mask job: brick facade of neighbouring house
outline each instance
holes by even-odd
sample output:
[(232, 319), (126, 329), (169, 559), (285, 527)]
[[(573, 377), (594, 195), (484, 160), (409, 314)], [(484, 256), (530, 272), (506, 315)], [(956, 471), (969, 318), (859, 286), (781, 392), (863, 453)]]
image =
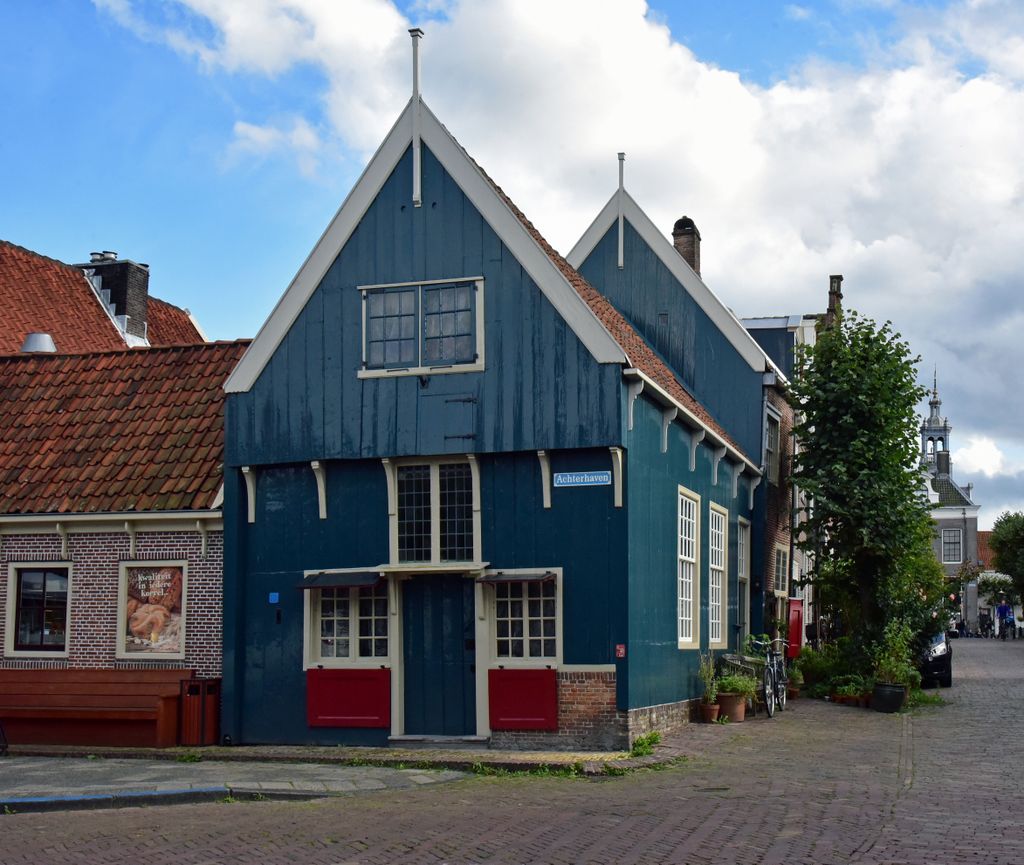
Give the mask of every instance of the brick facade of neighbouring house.
[(792, 580), (793, 565), (792, 532), (792, 468), (794, 412), (783, 393), (775, 388), (766, 388), (768, 404), (779, 414), (779, 476), (777, 485), (769, 483), (767, 490), (765, 530), (765, 592), (767, 613), (778, 612), (780, 599), (774, 594), (780, 582), (776, 569), (775, 548), (782, 545), (787, 550), (790, 570), (789, 595), (793, 596), (794, 586)]
[[(131, 668), (188, 667), (201, 677), (218, 677), (221, 673), (223, 535), (219, 529), (207, 532), (205, 556), (202, 535), (197, 531), (137, 532), (135, 554), (131, 555), (129, 536), (124, 532), (68, 532), (68, 557), (63, 557), (60, 538), (54, 534), (0, 535), (0, 610), (5, 610), (9, 601), (7, 597), (9, 565), (21, 562), (70, 562), (72, 567), (68, 622), (68, 657), (45, 659), (0, 656), (0, 668)], [(119, 566), (122, 561), (154, 561), (179, 559), (188, 562), (185, 614), (185, 658), (170, 660), (129, 660), (117, 658)], [(6, 618), (0, 614), (0, 653), (4, 646)]]

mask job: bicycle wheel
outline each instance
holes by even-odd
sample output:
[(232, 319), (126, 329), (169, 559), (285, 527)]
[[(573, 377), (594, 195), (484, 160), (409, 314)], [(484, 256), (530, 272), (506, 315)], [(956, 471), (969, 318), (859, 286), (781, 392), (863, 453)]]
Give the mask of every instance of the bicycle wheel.
[(776, 695), (774, 674), (771, 665), (766, 665), (764, 671), (763, 679), (764, 693), (764, 700), (768, 717), (773, 717), (775, 711)]
[(787, 699), (787, 691), (788, 677), (786, 677), (784, 670), (780, 670), (779, 675), (776, 681), (776, 690), (778, 707), (780, 711), (785, 710)]

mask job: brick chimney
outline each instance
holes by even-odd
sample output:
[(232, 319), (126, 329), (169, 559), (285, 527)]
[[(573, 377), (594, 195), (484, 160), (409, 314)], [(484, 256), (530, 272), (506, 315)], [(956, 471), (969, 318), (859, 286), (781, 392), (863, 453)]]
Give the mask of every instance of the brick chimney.
[(693, 220), (684, 214), (674, 225), (672, 234), (674, 246), (679, 253), (699, 277), (700, 274), (700, 250), (701, 236)]
[(118, 259), (116, 251), (91, 252), (89, 263), (76, 265), (83, 270), (105, 302), (124, 333), (144, 341), (147, 337), (147, 327), (149, 266), (132, 261)]
[(950, 476), (951, 472), (951, 466), (950, 453), (947, 449), (937, 450), (935, 455), (936, 459), (936, 470), (938, 476)]
[(825, 319), (825, 328), (830, 327), (842, 310), (842, 302), (843, 296), (841, 288), (843, 277), (840, 273), (839, 275), (830, 275), (830, 282), (828, 298), (828, 304)]

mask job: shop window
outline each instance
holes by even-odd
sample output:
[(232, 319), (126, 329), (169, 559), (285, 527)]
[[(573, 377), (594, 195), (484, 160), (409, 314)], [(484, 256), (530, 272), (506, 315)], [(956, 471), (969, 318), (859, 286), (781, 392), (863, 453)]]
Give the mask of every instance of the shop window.
[(677, 634), (679, 648), (697, 648), (699, 644), (699, 633), (697, 615), (699, 608), (699, 555), (698, 512), (700, 500), (696, 495), (680, 487), (678, 496), (677, 524), (678, 528), (677, 559), (677, 615), (678, 623)]
[(462, 279), (453, 280), (360, 287), (363, 297), (363, 366), (360, 377), (395, 375), (419, 375), (442, 372), (478, 371), (483, 369), (483, 279)]
[(62, 564), (10, 564), (8, 579), (8, 612), (6, 626), (5, 652), (10, 655), (26, 654), (47, 656), (66, 655), (68, 644), (70, 583), (70, 567)]

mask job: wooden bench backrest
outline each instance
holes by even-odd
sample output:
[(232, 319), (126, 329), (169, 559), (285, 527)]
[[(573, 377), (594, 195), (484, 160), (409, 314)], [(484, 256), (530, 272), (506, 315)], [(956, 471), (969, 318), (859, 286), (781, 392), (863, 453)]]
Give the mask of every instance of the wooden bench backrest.
[(27, 681), (45, 683), (65, 683), (69, 685), (108, 683), (120, 684), (127, 683), (149, 684), (154, 683), (177, 683), (184, 679), (194, 678), (194, 671), (186, 668), (161, 668), (159, 669), (0, 669), (0, 689), (9, 684), (19, 684)]

